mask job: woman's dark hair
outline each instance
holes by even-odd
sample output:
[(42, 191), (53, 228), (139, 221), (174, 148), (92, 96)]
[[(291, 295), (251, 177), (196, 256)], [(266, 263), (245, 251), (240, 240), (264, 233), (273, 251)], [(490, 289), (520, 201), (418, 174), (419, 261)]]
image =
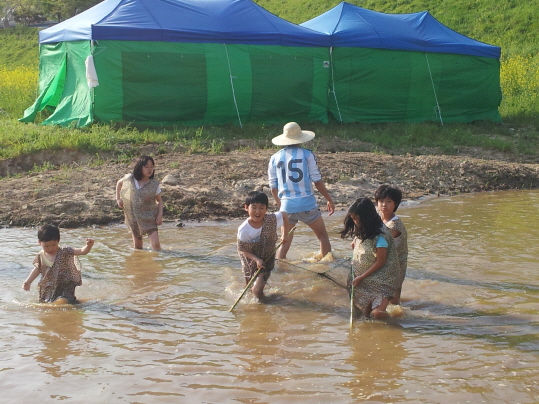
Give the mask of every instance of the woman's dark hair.
[[(139, 157), (135, 160), (133, 170), (133, 174), (134, 178), (138, 181), (142, 180), (143, 175), (142, 174), (142, 170), (145, 165), (149, 162), (151, 162), (155, 167), (154, 159), (150, 156), (145, 156), (145, 155)], [(150, 179), (154, 179), (155, 170), (150, 177)]]
[(398, 207), (402, 200), (402, 194), (401, 190), (395, 187), (388, 185), (381, 185), (375, 192), (374, 196), (376, 203), (380, 200), (388, 198), (394, 201), (395, 205), (394, 212), (396, 211)]
[[(368, 198), (359, 198), (349, 207), (347, 215), (344, 220), (344, 227), (340, 234), (341, 238), (356, 237), (362, 241), (376, 237), (382, 233), (383, 222), (376, 210), (374, 203)], [(359, 217), (360, 226), (356, 225), (351, 216), (353, 213)]]
[(248, 193), (248, 195), (245, 200), (245, 206), (247, 207), (252, 204), (257, 203), (265, 205), (266, 207), (269, 205), (269, 201), (268, 197), (265, 193), (258, 191), (252, 191)]
[(38, 229), (38, 241), (41, 242), (56, 241), (60, 242), (60, 232), (58, 227), (53, 225), (47, 224)]

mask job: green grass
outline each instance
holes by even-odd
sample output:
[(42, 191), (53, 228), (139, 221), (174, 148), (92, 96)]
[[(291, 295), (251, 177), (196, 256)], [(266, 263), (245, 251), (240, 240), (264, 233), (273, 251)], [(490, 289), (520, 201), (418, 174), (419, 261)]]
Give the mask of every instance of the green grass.
[(21, 66), (31, 67), (37, 69), (39, 62), (38, 30), (34, 28), (20, 27), (6, 29), (0, 29), (0, 65), (9, 68), (13, 68)]
[[(270, 139), (281, 132), (282, 126), (247, 125), (243, 129), (233, 125), (199, 128), (162, 128), (113, 127), (109, 125), (96, 124), (86, 128), (76, 129), (35, 125), (21, 125), (17, 120), (0, 120), (0, 158), (8, 158), (40, 151), (68, 149), (96, 153), (104, 152), (111, 153), (121, 160), (137, 155), (140, 145), (152, 143), (159, 144), (158, 153), (175, 151), (189, 153), (219, 153), (226, 150), (252, 148), (273, 148)], [(514, 127), (485, 122), (474, 124), (453, 124), (442, 126), (433, 123), (411, 124), (379, 124), (373, 125), (357, 123), (343, 124), (333, 122), (328, 124), (316, 123), (306, 124), (305, 128), (315, 131), (317, 136), (312, 145), (314, 149), (342, 151), (372, 151), (393, 154), (455, 154), (467, 148), (478, 148), (495, 153), (507, 153), (520, 156), (531, 160), (539, 155), (539, 132), (531, 127)]]
[[(539, 21), (538, 17), (539, 0), (508, 0), (501, 2), (497, 0), (355, 0), (349, 2), (376, 11), (392, 13), (409, 13), (427, 10), (442, 23), (454, 30), (477, 40), (502, 47), (502, 61), (515, 56), (527, 57), (525, 72), (515, 71), (515, 77), (522, 75), (529, 85), (522, 91), (518, 88), (504, 98), (500, 110), (504, 123), (477, 122), (472, 124), (448, 124), (441, 126), (433, 123), (413, 124), (341, 124), (334, 122), (327, 124), (315, 123), (302, 125), (318, 134), (312, 147), (330, 149), (334, 143), (336, 150), (361, 151), (373, 151), (395, 154), (447, 153), (454, 154), (466, 148), (480, 148), (492, 153), (506, 153), (523, 156), (531, 160), (539, 158), (539, 108), (535, 108), (539, 84)], [(47, 149), (75, 149), (93, 153), (107, 152), (115, 154), (119, 160), (136, 154), (140, 145), (151, 143), (159, 144), (159, 152), (180, 151), (187, 153), (217, 153), (232, 149), (272, 147), (270, 139), (281, 132), (282, 126), (247, 125), (243, 129), (232, 125), (198, 128), (164, 128), (126, 127), (97, 124), (81, 129), (63, 128), (21, 123), (17, 121), (26, 107), (30, 106), (35, 98), (36, 82), (21, 94), (11, 91), (1, 92), (6, 86), (0, 82), (0, 158), (8, 158)], [(38, 70), (38, 30), (31, 28), (0, 30), (0, 74), (5, 69), (19, 72), (29, 68)], [(301, 23), (326, 11), (338, 4), (340, 0), (257, 0), (258, 4), (275, 14), (292, 22)]]

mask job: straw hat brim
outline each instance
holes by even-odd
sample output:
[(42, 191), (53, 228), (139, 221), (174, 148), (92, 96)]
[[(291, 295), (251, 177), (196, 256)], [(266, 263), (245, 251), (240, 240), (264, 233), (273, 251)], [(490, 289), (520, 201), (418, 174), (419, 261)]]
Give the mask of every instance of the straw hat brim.
[(272, 139), (272, 143), (279, 146), (283, 146), (297, 144), (304, 143), (311, 140), (315, 137), (315, 132), (302, 130), (299, 136), (292, 138), (289, 137), (284, 134), (277, 136)]

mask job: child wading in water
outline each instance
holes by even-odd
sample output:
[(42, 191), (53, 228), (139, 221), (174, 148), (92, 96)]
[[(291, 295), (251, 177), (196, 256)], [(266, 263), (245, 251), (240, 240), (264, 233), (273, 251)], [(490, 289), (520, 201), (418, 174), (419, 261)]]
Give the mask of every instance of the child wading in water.
[(154, 161), (152, 157), (148, 156), (141, 156), (135, 161), (132, 174), (127, 174), (117, 182), (116, 189), (116, 200), (119, 207), (124, 210), (126, 224), (128, 225), (132, 233), (134, 249), (142, 249), (143, 245), (143, 235), (148, 234), (152, 249), (159, 252), (161, 249), (158, 232), (158, 226), (162, 224), (163, 212), (163, 204), (161, 196), (161, 189), (158, 181), (154, 179)]
[(75, 288), (82, 284), (80, 265), (76, 256), (89, 254), (94, 244), (94, 240), (90, 238), (86, 239), (86, 244), (83, 248), (59, 247), (60, 237), (60, 233), (58, 227), (51, 225), (43, 225), (38, 232), (38, 241), (42, 249), (33, 262), (34, 267), (28, 277), (23, 284), (23, 289), (29, 292), (31, 284), (40, 273), (42, 275), (38, 285), (40, 302), (53, 302), (59, 299), (64, 299), (69, 303), (76, 303)]
[(386, 309), (391, 299), (395, 296), (398, 286), (399, 267), (397, 254), (391, 234), (383, 232), (385, 227), (372, 201), (367, 198), (359, 198), (351, 205), (344, 221), (344, 227), (340, 234), (342, 238), (353, 237), (352, 247), (353, 253), (352, 265), (354, 274), (349, 279), (349, 288), (354, 285), (354, 306), (362, 312), (365, 317), (380, 319), (388, 316)]
[[(282, 134), (273, 138), (271, 143), (281, 146), (286, 146), (271, 157), (268, 167), (268, 175), (271, 192), (280, 210), (289, 214), (289, 227), (284, 231), (289, 232), (300, 220), (311, 228), (320, 242), (320, 254), (316, 258), (324, 258), (331, 250), (330, 240), (314, 193), (315, 187), (327, 201), (327, 209), (330, 215), (334, 214), (335, 206), (322, 178), (314, 155), (311, 151), (299, 146), (315, 137), (315, 133), (311, 131), (302, 131), (301, 127), (295, 122), (285, 124)], [(278, 259), (285, 259), (292, 242), (293, 235), (290, 235), (279, 250), (277, 255)]]
[(281, 241), (287, 241), (288, 216), (286, 212), (267, 213), (269, 203), (267, 195), (262, 192), (254, 191), (249, 194), (244, 203), (244, 207), (249, 216), (238, 228), (237, 245), (238, 252), (241, 260), (243, 273), (247, 284), (258, 269), (263, 268), (256, 280), (254, 282), (251, 290), (254, 296), (260, 300), (264, 297), (263, 290), (274, 267), (276, 251), (275, 250), (277, 239), (277, 228), (281, 228)]
[(403, 283), (406, 275), (408, 254), (407, 233), (406, 229), (401, 219), (395, 214), (402, 199), (402, 193), (398, 188), (387, 185), (381, 185), (375, 192), (375, 199), (378, 211), (384, 223), (389, 229), (394, 240), (398, 256), (400, 270), (399, 275), (399, 281), (400, 285), (395, 296), (390, 302), (396, 305), (400, 304), (400, 300)]

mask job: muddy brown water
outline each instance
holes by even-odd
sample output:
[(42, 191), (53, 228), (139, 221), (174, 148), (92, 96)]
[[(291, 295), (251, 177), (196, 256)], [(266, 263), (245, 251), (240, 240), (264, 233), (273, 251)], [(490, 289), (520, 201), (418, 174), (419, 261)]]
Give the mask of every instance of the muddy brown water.
[[(403, 287), (403, 315), (386, 322), (356, 321), (350, 332), (348, 299), (345, 290), (303, 269), (310, 264), (301, 261), (300, 268), (281, 265), (270, 277), (268, 304), (258, 304), (247, 296), (232, 313), (228, 311), (243, 288), (239, 261), (234, 246), (238, 220), (219, 223), (188, 223), (182, 229), (166, 223), (160, 231), (164, 252), (132, 251), (126, 228), (117, 226), (62, 231), (62, 244), (82, 247), (87, 236), (97, 240), (91, 254), (81, 257), (84, 285), (76, 290), (81, 303), (74, 306), (37, 305), (37, 279), (29, 293), (20, 288), (39, 249), (35, 229), (1, 228), (0, 297), (0, 386), (4, 403), (61, 401), (67, 403), (293, 403), (538, 403), (539, 391), (539, 254), (538, 191), (511, 191), (440, 198), (406, 205), (398, 210), (411, 236), (408, 276)], [(299, 226), (289, 258), (296, 261), (315, 252), (315, 239), (303, 226)], [(337, 238), (343, 216), (342, 212), (326, 219), (337, 256), (350, 256), (349, 242)]]

